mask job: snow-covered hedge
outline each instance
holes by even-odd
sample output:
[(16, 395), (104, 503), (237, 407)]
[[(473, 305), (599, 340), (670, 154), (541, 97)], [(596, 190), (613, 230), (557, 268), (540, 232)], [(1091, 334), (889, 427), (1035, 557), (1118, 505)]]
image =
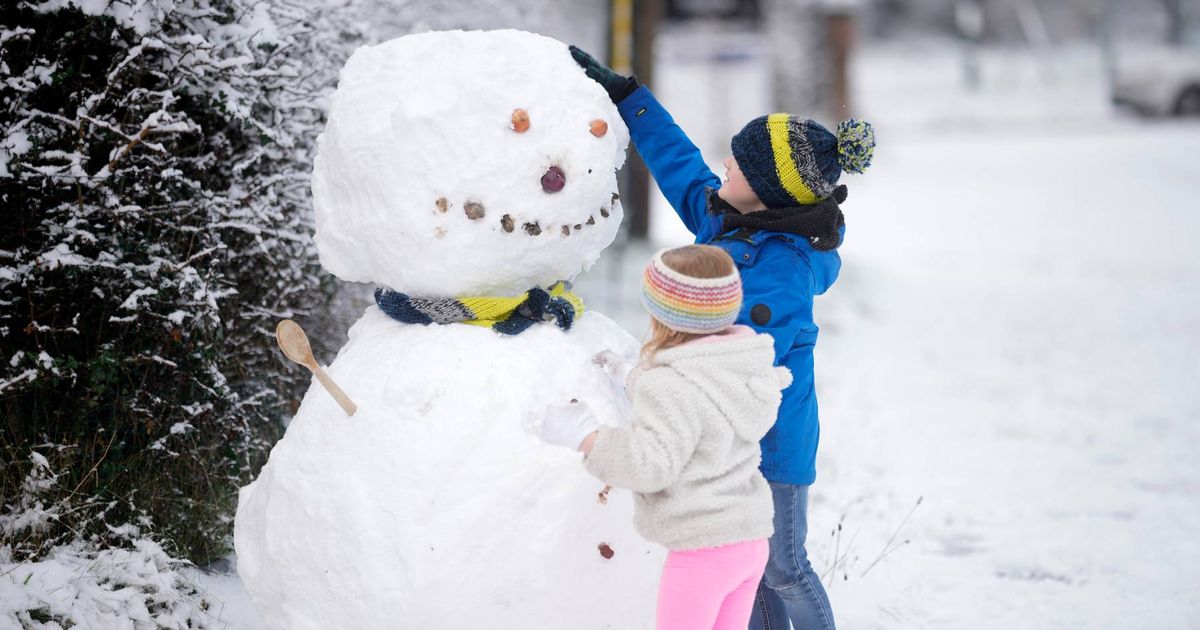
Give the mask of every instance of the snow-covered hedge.
[(148, 630), (153, 629), (192, 630), (224, 627), (218, 620), (220, 604), (208, 599), (196, 586), (191, 576), (181, 571), (184, 564), (169, 557), (160, 546), (147, 540), (134, 540), (129, 548), (96, 549), (90, 545), (78, 542), (57, 547), (39, 561), (16, 563), (0, 554), (0, 630), (58, 630), (75, 627), (79, 628)]
[(256, 474), (288, 410), (303, 372), (285, 369), (270, 335), (278, 318), (293, 316), (318, 323), (331, 295), (312, 248), (308, 180), (316, 136), (323, 125), (323, 101), (360, 33), (347, 6), (299, 0), (47, 0), (3, 3), (0, 16), (0, 343), (0, 550), (10, 562), (37, 561), (83, 540), (145, 554), (144, 547), (130, 548), (129, 527), (166, 544), (172, 554), (203, 562), (225, 551), (236, 488)]

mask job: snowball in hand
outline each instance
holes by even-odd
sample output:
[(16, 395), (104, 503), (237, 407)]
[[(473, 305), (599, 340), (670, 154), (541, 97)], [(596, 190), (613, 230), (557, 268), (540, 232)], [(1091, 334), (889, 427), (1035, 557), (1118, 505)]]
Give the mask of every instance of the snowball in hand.
[(318, 246), (323, 267), (345, 280), (372, 283), (415, 296), (509, 295), (571, 279), (592, 264), (615, 237), (622, 216), (614, 173), (624, 162), (629, 132), (604, 90), (585, 76), (561, 41), (518, 31), (454, 32), (415, 34), (356, 51), (343, 69), (325, 132), (319, 138), (313, 177)]

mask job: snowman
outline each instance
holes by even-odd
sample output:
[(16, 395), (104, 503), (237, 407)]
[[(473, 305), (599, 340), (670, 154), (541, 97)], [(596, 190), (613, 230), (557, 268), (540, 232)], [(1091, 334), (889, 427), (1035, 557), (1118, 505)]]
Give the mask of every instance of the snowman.
[(419, 33), (355, 51), (342, 71), (315, 162), (312, 185), (317, 216), (316, 240), (323, 266), (343, 280), (374, 284), (377, 300), (354, 326), (327, 374), (355, 404), (344, 409), (327, 387), (315, 382), (257, 480), (240, 492), (235, 531), (238, 571), (269, 628), (283, 630), (504, 628), (635, 630), (653, 625), (657, 577), (665, 551), (641, 539), (632, 528), (632, 497), (625, 491), (608, 492), (580, 466), (580, 455), (542, 444), (527, 427), (530, 413), (575, 397), (621, 417), (622, 390), (592, 359), (605, 351), (633, 361), (638, 344), (604, 315), (587, 311), (568, 285), (614, 240), (622, 215), (614, 172), (624, 163), (628, 131), (605, 92), (578, 68), (561, 42), (521, 31), (454, 32)]

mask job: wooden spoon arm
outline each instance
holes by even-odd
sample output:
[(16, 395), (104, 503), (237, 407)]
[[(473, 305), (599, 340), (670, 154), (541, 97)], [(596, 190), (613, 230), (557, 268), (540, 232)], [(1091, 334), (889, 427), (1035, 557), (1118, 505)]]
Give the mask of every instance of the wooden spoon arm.
[(347, 395), (318, 364), (314, 363), (311, 367), (314, 374), (321, 383), (326, 389), (330, 393), (349, 416), (353, 416), (357, 409), (356, 405)]

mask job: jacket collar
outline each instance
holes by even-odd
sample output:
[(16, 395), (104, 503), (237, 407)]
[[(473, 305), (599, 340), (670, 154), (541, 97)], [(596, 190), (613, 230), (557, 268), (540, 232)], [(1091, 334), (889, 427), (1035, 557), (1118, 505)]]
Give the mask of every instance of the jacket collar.
[[(736, 209), (717, 194), (717, 189), (707, 185), (705, 189), (707, 210), (709, 214), (715, 215), (723, 222), (722, 216), (731, 213), (739, 213)], [(761, 230), (753, 230), (745, 228), (739, 228), (718, 233), (717, 238), (732, 238), (750, 243), (757, 246), (775, 233)]]

